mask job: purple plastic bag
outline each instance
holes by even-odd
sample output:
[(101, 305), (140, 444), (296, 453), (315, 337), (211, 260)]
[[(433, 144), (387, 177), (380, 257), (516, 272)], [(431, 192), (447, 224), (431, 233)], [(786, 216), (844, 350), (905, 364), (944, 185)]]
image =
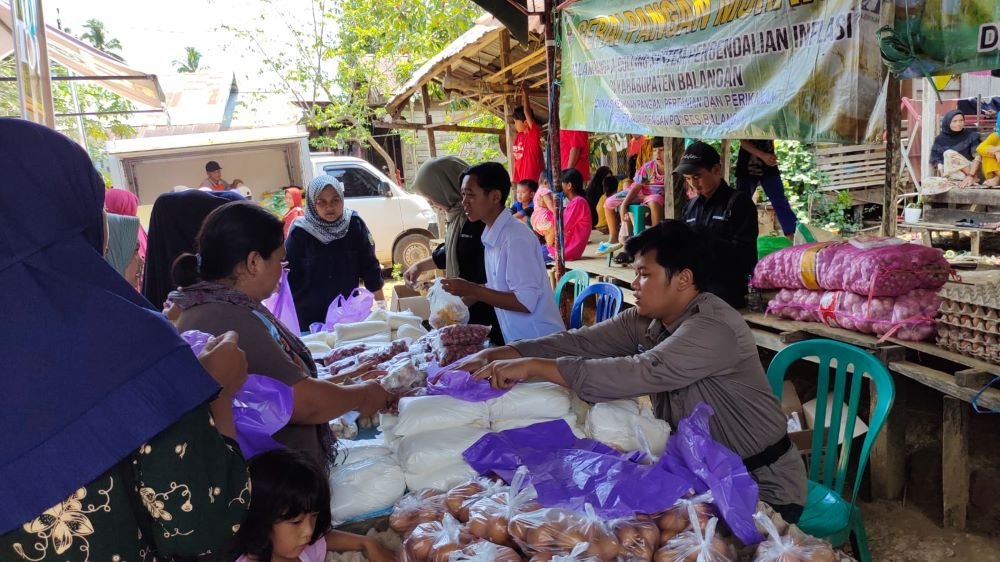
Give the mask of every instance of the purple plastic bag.
[(296, 334), (300, 333), (299, 321), (294, 303), (290, 286), (288, 282), (288, 269), (282, 269), (281, 275), (278, 287), (274, 294), (261, 302), (286, 328)]
[(709, 429), (709, 418), (715, 413), (706, 403), (699, 403), (691, 414), (679, 422), (676, 433), (668, 440), (666, 451), (657, 466), (683, 479), (694, 478), (694, 488), (698, 494), (710, 489), (714, 498), (713, 502), (723, 519), (733, 532), (746, 545), (759, 543), (764, 537), (757, 531), (753, 518), (759, 498), (758, 486), (748, 472), (741, 458), (735, 453), (713, 439)]
[(586, 504), (592, 505), (596, 513), (607, 519), (630, 517), (637, 513), (659, 513), (669, 508), (679, 499), (692, 491), (691, 483), (687, 480), (665, 471), (657, 466), (638, 464), (630, 457), (605, 454), (592, 451), (563, 449), (556, 452), (549, 461), (539, 464), (528, 464), (532, 482), (538, 494), (538, 502), (547, 507), (558, 507), (583, 511)]
[(194, 330), (190, 330), (180, 334), (182, 339), (189, 345), (196, 356), (200, 355), (207, 343), (213, 336), (207, 333)]
[(337, 296), (329, 306), (324, 324), (325, 331), (331, 331), (338, 323), (352, 323), (364, 321), (370, 315), (374, 300), (374, 295), (366, 289), (358, 287), (346, 298), (341, 295)]
[(471, 374), (466, 371), (458, 371), (440, 367), (436, 362), (432, 362), (427, 369), (427, 389), (429, 395), (445, 395), (465, 401), (474, 402), (481, 402), (497, 398), (507, 393), (508, 390), (493, 388), (488, 381), (478, 381), (472, 378)]
[(509, 483), (519, 466), (529, 466), (543, 463), (551, 459), (554, 451), (565, 449), (581, 450), (621, 456), (617, 451), (597, 441), (577, 438), (565, 420), (559, 419), (522, 428), (487, 434), (463, 452), (463, 457), (470, 466), (482, 475), (493, 473)]
[[(233, 398), (233, 412), (238, 442), (244, 457), (248, 459), (258, 454), (281, 447), (271, 436), (286, 425), (291, 417), (293, 406), (293, 397), (291, 387), (268, 377), (251, 374)], [(195, 355), (199, 355), (211, 338), (211, 334), (193, 330), (184, 332), (180, 335), (191, 347)]]
[(271, 436), (285, 426), (291, 418), (293, 406), (293, 396), (291, 387), (269, 377), (257, 375), (249, 375), (246, 382), (236, 394), (233, 401), (233, 413), (237, 439), (244, 457), (248, 459), (262, 453), (283, 447)]
[(665, 510), (691, 489), (690, 483), (657, 467), (635, 463), (641, 456), (625, 455), (597, 441), (577, 438), (564, 420), (555, 420), (527, 427), (486, 435), (462, 454), (465, 460), (481, 474), (495, 473), (509, 482), (519, 465), (527, 468), (541, 504), (547, 507), (559, 507), (581, 510), (589, 503), (599, 515), (609, 518), (630, 516), (636, 513), (655, 513)]

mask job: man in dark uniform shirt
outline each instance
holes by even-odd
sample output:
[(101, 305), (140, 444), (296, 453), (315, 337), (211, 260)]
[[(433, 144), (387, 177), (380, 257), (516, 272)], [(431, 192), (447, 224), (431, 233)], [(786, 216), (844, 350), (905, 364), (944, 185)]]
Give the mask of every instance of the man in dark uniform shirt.
[(749, 280), (757, 261), (756, 241), (758, 234), (757, 209), (750, 197), (728, 185), (722, 175), (721, 159), (717, 151), (709, 145), (700, 141), (692, 144), (686, 149), (681, 162), (674, 172), (681, 175), (698, 195), (685, 206), (683, 220), (706, 238), (709, 277), (705, 290), (716, 295), (736, 309), (745, 307)]

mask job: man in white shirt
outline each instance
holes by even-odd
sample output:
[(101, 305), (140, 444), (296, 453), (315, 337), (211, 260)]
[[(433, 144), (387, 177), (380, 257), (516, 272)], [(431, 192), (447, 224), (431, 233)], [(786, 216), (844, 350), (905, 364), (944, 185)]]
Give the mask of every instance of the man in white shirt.
[(494, 307), (506, 342), (535, 338), (563, 331), (565, 327), (555, 302), (553, 293), (535, 235), (527, 226), (514, 218), (507, 209), (505, 204), (509, 195), (511, 182), (509, 174), (500, 163), (487, 162), (471, 167), (463, 173), (461, 179), (463, 209), (470, 221), (482, 221), (487, 225), (482, 235), (487, 281), (486, 285), (480, 285), (458, 278), (449, 278), (443, 281), (444, 288), (449, 292), (463, 298), (467, 303), (484, 302)]

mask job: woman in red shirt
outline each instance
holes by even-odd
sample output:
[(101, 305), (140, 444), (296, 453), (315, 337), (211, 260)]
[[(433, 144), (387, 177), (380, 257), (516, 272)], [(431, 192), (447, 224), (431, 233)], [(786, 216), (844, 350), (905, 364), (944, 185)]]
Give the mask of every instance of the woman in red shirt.
[(302, 192), (300, 188), (294, 187), (290, 187), (285, 189), (284, 199), (288, 209), (283, 218), (284, 228), (284, 235), (286, 239), (292, 224), (300, 217), (304, 217), (304, 211), (302, 205)]

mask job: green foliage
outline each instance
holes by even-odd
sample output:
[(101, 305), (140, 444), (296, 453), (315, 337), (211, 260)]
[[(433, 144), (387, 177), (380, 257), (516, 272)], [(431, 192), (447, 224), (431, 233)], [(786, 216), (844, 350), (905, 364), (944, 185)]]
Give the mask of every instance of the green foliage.
[(402, 264), (397, 263), (393, 263), (391, 271), (391, 279), (398, 282), (403, 282), (403, 268)]
[(177, 70), (178, 73), (196, 73), (200, 68), (200, 62), (202, 55), (195, 47), (185, 47), (185, 57), (183, 61), (179, 60), (175, 60), (171, 63)]
[(784, 183), (786, 196), (799, 221), (805, 224), (811, 224), (830, 231), (842, 233), (853, 233), (861, 226), (854, 223), (851, 214), (853, 202), (849, 191), (823, 192), (819, 191), (821, 187), (829, 183), (829, 178), (822, 172), (818, 170), (816, 159), (809, 145), (794, 141), (779, 141), (775, 141), (775, 151)]
[[(471, 164), (475, 164), (486, 161), (494, 161), (502, 159), (503, 155), (500, 148), (498, 135), (460, 132), (450, 142), (443, 144), (442, 149), (445, 154), (457, 156)], [(491, 113), (484, 112), (479, 115), (459, 122), (460, 125), (477, 127), (500, 128), (505, 127), (502, 119)]]
[(304, 107), (304, 122), (321, 134), (309, 141), (317, 149), (342, 149), (354, 143), (371, 147), (382, 156), (392, 171), (396, 168), (390, 157), (373, 139), (371, 129), (372, 121), (382, 119), (386, 111), (380, 106), (397, 86), (405, 82), (424, 62), (473, 25), (481, 10), (467, 0), (413, 0), (403, 3), (363, 0), (352, 2), (336, 2), (332, 0), (312, 0), (312, 20), (305, 23), (289, 14), (278, 0), (262, 0), (269, 18), (281, 18), (294, 36), (292, 43), (274, 48), (263, 44), (257, 38), (265, 36), (263, 30), (238, 29), (228, 26), (222, 26), (259, 53), (281, 89), (290, 94)]
[[(107, 141), (113, 138), (127, 138), (135, 135), (134, 129), (124, 120), (128, 112), (136, 109), (130, 101), (93, 83), (76, 81), (52, 81), (53, 103), (56, 114), (83, 113), (103, 113), (103, 115), (89, 115), (81, 118), (84, 138), (80, 137), (80, 124), (76, 117), (56, 117), (56, 128), (87, 148), (92, 160), (96, 163), (100, 162), (106, 154), (105, 148)], [(0, 82), (0, 116), (19, 116), (20, 110), (16, 81)], [(0, 61), (0, 77), (15, 77), (14, 58), (9, 57)], [(52, 76), (66, 76), (70, 73), (65, 67), (51, 63)], [(106, 169), (102, 171), (106, 181), (110, 182)], [(72, 98), (75, 90), (79, 109)]]
[(617, 134), (609, 134), (591, 133), (589, 136), (589, 164), (592, 169), (598, 169), (602, 164), (602, 158), (610, 154), (617, 153), (619, 147), (624, 146), (627, 142), (625, 135)]
[(119, 61), (125, 61), (120, 53), (122, 46), (119, 40), (115, 38), (111, 38), (102, 21), (92, 18), (85, 22), (84, 27), (87, 31), (79, 37), (90, 44), (96, 49)]

